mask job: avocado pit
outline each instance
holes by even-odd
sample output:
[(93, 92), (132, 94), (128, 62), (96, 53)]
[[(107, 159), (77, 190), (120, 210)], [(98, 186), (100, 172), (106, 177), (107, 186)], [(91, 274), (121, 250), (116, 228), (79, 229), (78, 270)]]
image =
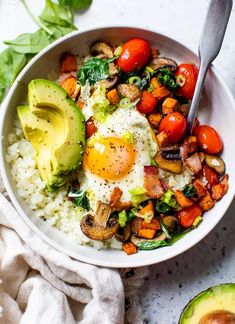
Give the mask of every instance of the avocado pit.
[(235, 313), (234, 313), (227, 311), (221, 310), (216, 311), (210, 312), (203, 316), (199, 322), (199, 324), (235, 324)]

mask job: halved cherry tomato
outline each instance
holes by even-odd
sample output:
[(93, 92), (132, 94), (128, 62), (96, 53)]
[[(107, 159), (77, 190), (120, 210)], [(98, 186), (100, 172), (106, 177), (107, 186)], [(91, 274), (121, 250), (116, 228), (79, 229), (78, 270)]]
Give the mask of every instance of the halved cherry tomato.
[(95, 132), (96, 134), (97, 128), (95, 125), (92, 117), (90, 117), (86, 122), (85, 126), (86, 128), (86, 138), (90, 138)]
[(187, 99), (192, 99), (194, 92), (198, 75), (198, 70), (194, 64), (190, 63), (184, 63), (179, 65), (175, 75), (177, 78), (182, 79), (182, 87), (178, 90), (178, 94), (182, 96)]
[(163, 131), (167, 134), (168, 138), (168, 139), (171, 143), (175, 143), (182, 139), (185, 133), (186, 129), (186, 121), (185, 117), (181, 114), (177, 112), (175, 112), (169, 114), (163, 118), (160, 124), (159, 128), (159, 132)]
[(147, 114), (153, 111), (158, 101), (151, 93), (145, 90), (143, 90), (141, 96), (141, 98), (138, 104), (137, 103), (137, 108), (140, 113)]
[(195, 130), (195, 133), (199, 147), (205, 152), (209, 154), (216, 154), (222, 151), (223, 145), (222, 141), (219, 135), (216, 130), (212, 127), (207, 125), (200, 125), (202, 126), (198, 126)]
[(196, 218), (202, 215), (202, 209), (197, 205), (195, 204), (193, 205), (183, 209), (177, 213), (177, 216), (179, 220), (180, 225), (186, 228), (188, 228), (192, 226)]
[(215, 186), (219, 181), (219, 177), (216, 171), (209, 167), (205, 164), (203, 164), (202, 171), (203, 176), (206, 180), (207, 182), (206, 188), (210, 190), (214, 184)]
[(122, 50), (120, 56), (117, 60), (117, 64), (121, 69), (122, 71), (127, 73), (132, 71), (137, 70), (145, 66), (149, 60), (151, 56), (151, 49), (149, 43), (145, 40), (139, 38), (135, 38), (128, 41), (123, 45)]

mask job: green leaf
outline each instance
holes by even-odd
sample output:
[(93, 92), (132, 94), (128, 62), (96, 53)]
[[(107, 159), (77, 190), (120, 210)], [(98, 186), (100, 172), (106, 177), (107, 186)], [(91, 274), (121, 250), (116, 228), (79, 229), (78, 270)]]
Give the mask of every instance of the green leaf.
[(72, 9), (84, 9), (91, 5), (92, 1), (93, 0), (59, 0), (59, 4), (70, 7)]
[(197, 192), (196, 191), (193, 185), (191, 184), (187, 185), (186, 185), (182, 191), (185, 196), (190, 199), (191, 198), (198, 198)]
[(163, 196), (161, 199), (162, 201), (171, 207), (175, 209), (176, 208), (179, 206), (175, 198), (174, 192), (173, 191), (169, 189)]
[(162, 231), (165, 233), (167, 239), (171, 239), (171, 235), (170, 235), (168, 230), (160, 220), (160, 222)]
[(78, 74), (78, 78), (79, 82), (83, 85), (85, 85), (87, 79), (91, 85), (95, 84), (97, 81), (107, 79), (109, 76), (109, 63), (113, 62), (116, 58), (116, 57), (104, 60), (94, 57), (87, 61), (79, 71)]
[(85, 191), (79, 191), (75, 189), (71, 188), (70, 187), (70, 191), (67, 196), (73, 198), (72, 201), (76, 206), (79, 206), (87, 210), (88, 212), (90, 209), (90, 204), (89, 200), (87, 196), (87, 192)]
[(167, 68), (162, 68), (161, 70), (160, 68), (160, 73), (158, 78), (158, 82), (161, 84), (164, 84), (170, 91), (174, 92), (180, 87), (179, 84), (176, 83), (176, 78), (174, 74)]
[(49, 29), (51, 34), (50, 35), (50, 43), (70, 33), (74, 31), (74, 28), (67, 27), (63, 27), (53, 24), (46, 23), (47, 30), (48, 29)]
[(73, 19), (71, 11), (69, 8), (59, 4), (57, 4), (50, 0), (46, 0), (46, 3), (44, 9), (42, 13), (39, 17), (42, 21), (53, 24), (58, 25), (62, 27), (68, 27), (75, 30), (78, 28), (72, 24)]
[(16, 39), (9, 41), (4, 41), (5, 44), (9, 46), (15, 51), (19, 53), (26, 54), (30, 53), (32, 54), (36, 54), (38, 53), (44, 48), (50, 44), (50, 35), (43, 30), (44, 29), (39, 29), (37, 32), (33, 33), (27, 33), (19, 35)]
[(156, 204), (155, 208), (157, 212), (161, 213), (165, 213), (171, 210), (171, 207), (169, 205), (162, 201), (157, 201)]
[(137, 246), (139, 250), (151, 250), (161, 247), (168, 246), (168, 243), (166, 241), (160, 240), (162, 241), (144, 241), (137, 243), (137, 245), (135, 246)]

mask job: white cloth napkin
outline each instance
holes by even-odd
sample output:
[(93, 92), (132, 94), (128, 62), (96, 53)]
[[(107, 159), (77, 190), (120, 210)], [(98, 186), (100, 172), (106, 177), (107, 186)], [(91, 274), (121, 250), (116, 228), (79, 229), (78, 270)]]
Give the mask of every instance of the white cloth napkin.
[(143, 318), (138, 298), (138, 291), (148, 272), (148, 268), (129, 269), (119, 270), (98, 267), (77, 261), (63, 254), (51, 247), (32, 232), (29, 227), (25, 224), (9, 201), (0, 193), (0, 324), (71, 324), (75, 323), (88, 324), (124, 324), (125, 312), (125, 297), (127, 301), (126, 323), (143, 323)]

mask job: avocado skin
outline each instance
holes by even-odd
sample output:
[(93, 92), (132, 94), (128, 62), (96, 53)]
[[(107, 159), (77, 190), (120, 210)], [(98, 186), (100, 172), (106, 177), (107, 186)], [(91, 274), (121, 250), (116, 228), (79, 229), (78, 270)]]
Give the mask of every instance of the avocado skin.
[(35, 151), (34, 155), (41, 178), (45, 181), (49, 191), (54, 191), (65, 184), (70, 178), (72, 172), (80, 165), (82, 161), (85, 142), (85, 122), (84, 117), (81, 111), (76, 105), (72, 99), (68, 98), (66, 91), (54, 82), (42, 79), (37, 79), (30, 82), (28, 89), (28, 96), (29, 106), (19, 106), (17, 110), (25, 138), (31, 142)]
[[(200, 293), (189, 302), (184, 309), (181, 314), (178, 324), (198, 324), (201, 318), (207, 314), (213, 311), (219, 310), (219, 311), (223, 310), (233, 312), (235, 312), (235, 283), (229, 283), (227, 284), (223, 284), (211, 287), (204, 291)], [(195, 318), (199, 307), (202, 308), (206, 307), (205, 310), (203, 308), (203, 313), (200, 313), (200, 318)]]

